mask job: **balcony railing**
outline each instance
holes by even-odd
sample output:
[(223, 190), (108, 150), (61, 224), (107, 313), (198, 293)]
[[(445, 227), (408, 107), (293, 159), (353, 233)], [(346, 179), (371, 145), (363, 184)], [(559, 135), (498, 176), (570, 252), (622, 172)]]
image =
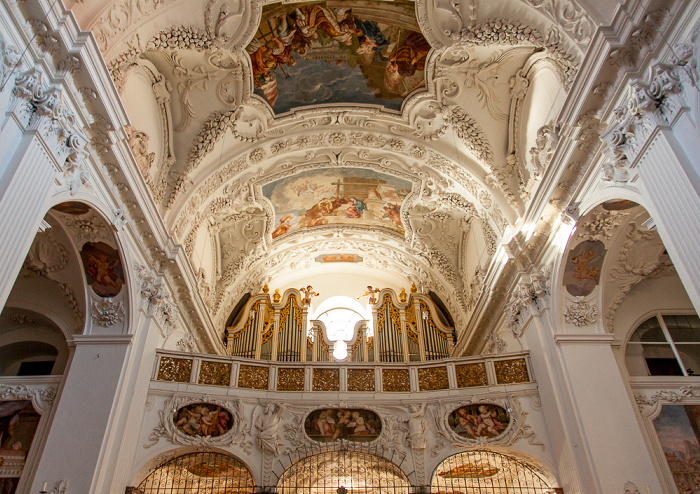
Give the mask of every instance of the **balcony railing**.
[(390, 392), (402, 393), (449, 390), (487, 386), (496, 386), (534, 382), (528, 351), (490, 356), (457, 358), (428, 362), (402, 363), (366, 363), (278, 362), (167, 351), (162, 350), (157, 352), (153, 377), (154, 381), (272, 391), (307, 392)]

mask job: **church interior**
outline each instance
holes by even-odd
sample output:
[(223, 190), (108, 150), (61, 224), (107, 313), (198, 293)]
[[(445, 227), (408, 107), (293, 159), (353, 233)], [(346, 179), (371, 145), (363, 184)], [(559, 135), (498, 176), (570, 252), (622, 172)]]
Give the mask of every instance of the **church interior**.
[(700, 493), (700, 68), (700, 3), (691, 0), (0, 0), (0, 464), (0, 494), (138, 494), (679, 494)]

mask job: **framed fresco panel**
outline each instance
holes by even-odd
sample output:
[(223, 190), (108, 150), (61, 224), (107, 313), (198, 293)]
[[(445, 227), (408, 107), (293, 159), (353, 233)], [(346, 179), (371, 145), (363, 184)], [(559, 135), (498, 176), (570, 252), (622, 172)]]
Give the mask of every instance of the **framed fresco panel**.
[(370, 442), (381, 435), (382, 425), (380, 418), (373, 411), (362, 409), (346, 409), (330, 408), (312, 411), (305, 419), (305, 431), (308, 437), (315, 441), (322, 442), (333, 442), (337, 440), (345, 440), (357, 442)]
[(600, 241), (595, 241), (584, 241), (578, 244), (574, 249), (569, 252), (564, 272), (563, 283), (570, 294), (574, 296), (585, 296), (590, 294), (600, 282), (600, 275), (606, 251), (604, 244)]
[(250, 57), (255, 92), (264, 98), (278, 115), (302, 106), (329, 103), (368, 104), (380, 105), (399, 111), (404, 98), (414, 90), (424, 86), (424, 70), (430, 47), (417, 25), (414, 3), (406, 0), (362, 1), (329, 1), (297, 3), (278, 2), (263, 6), (262, 20), (254, 37), (246, 49)]
[(653, 422), (654, 426), (676, 486), (679, 493), (694, 492), (700, 492), (700, 406), (694, 405), (683, 406), (679, 405), (664, 405), (659, 415)]
[(448, 423), (452, 430), (458, 435), (467, 439), (488, 438), (493, 438), (499, 436), (507, 429), (510, 422), (510, 417), (507, 411), (501, 407), (493, 404), (482, 403), (463, 406), (453, 411), (448, 418)]
[(101, 297), (110, 298), (115, 296), (119, 293), (124, 282), (124, 275), (119, 253), (116, 249), (103, 242), (88, 242), (83, 245), (81, 252), (81, 256), (88, 284), (90, 285), (95, 293)]
[(262, 187), (262, 193), (272, 204), (275, 211), (275, 227), (271, 233), (273, 240), (294, 231), (328, 225), (338, 224), (371, 227), (382, 227), (402, 235), (405, 231), (400, 214), (401, 205), (404, 199), (411, 191), (412, 183), (404, 179), (372, 170), (357, 168), (325, 168), (306, 171), (268, 183)]
[(180, 408), (173, 416), (173, 420), (176, 427), (179, 431), (188, 436), (215, 437), (222, 435), (229, 431), (233, 425), (232, 420), (231, 413), (223, 407), (217, 405), (204, 403), (195, 403)]
[(0, 401), (0, 493), (7, 494), (15, 494), (18, 483), (25, 464), (26, 458), (34, 438), (38, 425), (40, 417), (34, 410), (29, 400), (20, 400), (16, 401)]

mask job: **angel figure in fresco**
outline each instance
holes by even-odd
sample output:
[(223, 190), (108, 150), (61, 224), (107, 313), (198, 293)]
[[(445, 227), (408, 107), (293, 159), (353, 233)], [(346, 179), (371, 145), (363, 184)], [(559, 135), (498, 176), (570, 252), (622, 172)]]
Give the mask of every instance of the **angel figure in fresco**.
[(90, 254), (88, 258), (88, 273), (95, 281), (97, 283), (106, 287), (112, 287), (118, 290), (121, 286), (121, 281), (114, 272), (113, 268), (119, 264), (118, 258), (110, 262), (106, 254), (98, 254), (97, 258), (94, 255)]
[(314, 428), (317, 429), (322, 436), (332, 436), (335, 431), (335, 424), (334, 413), (332, 409), (328, 409), (320, 413), (320, 414), (316, 421), (315, 420)]
[(469, 413), (468, 409), (463, 407), (458, 409), (456, 413), (457, 417), (457, 425), (454, 432), (466, 432), (473, 437), (477, 437), (475, 432), (478, 425), (478, 420), (476, 416)]
[(278, 437), (278, 428), (286, 407), (283, 405), (273, 403), (269, 403), (264, 406), (258, 406), (253, 413), (253, 426), (257, 436), (256, 438), (258, 446), (261, 450), (270, 452), (274, 454), (278, 453), (280, 443)]
[(595, 280), (599, 273), (599, 266), (594, 266), (589, 268), (588, 264), (596, 261), (601, 257), (595, 255), (595, 251), (593, 249), (589, 249), (576, 256), (570, 257), (570, 262), (576, 265), (576, 271), (574, 275), (576, 279), (587, 280), (585, 279)]
[(365, 293), (357, 298), (358, 300), (364, 296), (368, 296), (368, 304), (373, 305), (377, 303), (380, 290), (379, 288), (374, 288), (371, 286), (367, 286), (367, 289)]
[(392, 52), (386, 65), (384, 81), (386, 88), (392, 90), (396, 90), (403, 78), (412, 76), (418, 71), (424, 71), (426, 59), (430, 50), (430, 46), (421, 33), (411, 32), (406, 38), (403, 44), (395, 48)]
[(285, 234), (293, 227), (291, 222), (295, 216), (292, 214), (284, 214), (280, 219), (280, 224), (273, 231), (271, 235), (273, 239)]
[(193, 410), (185, 409), (179, 420), (174, 424), (178, 427), (181, 427), (183, 431), (192, 436), (196, 435), (200, 427), (200, 421), (202, 414), (199, 406)]
[(491, 410), (485, 405), (479, 405), (478, 410), (479, 414), (477, 418), (479, 423), (475, 432), (474, 436), (497, 436), (505, 427), (501, 422), (497, 420), (497, 412), (495, 409)]
[(314, 291), (311, 285), (310, 285), (305, 288), (300, 288), (299, 290), (302, 294), (303, 292), (303, 297), (301, 301), (303, 306), (310, 306), (312, 297), (317, 296), (321, 295), (320, 294)]

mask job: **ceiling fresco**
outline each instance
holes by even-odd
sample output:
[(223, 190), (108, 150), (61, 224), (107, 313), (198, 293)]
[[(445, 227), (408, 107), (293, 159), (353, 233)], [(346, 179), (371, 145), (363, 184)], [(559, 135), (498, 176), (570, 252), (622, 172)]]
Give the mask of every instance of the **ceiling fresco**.
[(368, 169), (350, 168), (325, 168), (317, 170), (310, 170), (269, 183), (262, 187), (262, 193), (272, 203), (275, 213), (275, 228), (271, 233), (273, 240), (295, 230), (327, 225), (349, 225), (387, 228), (402, 235), (406, 232), (400, 218), (400, 208), (405, 197), (410, 193), (412, 186), (410, 181)]
[(251, 60), (256, 93), (264, 97), (276, 113), (284, 113), (301, 106), (325, 103), (379, 104), (393, 110), (400, 110), (404, 98), (415, 89), (424, 86), (424, 68), (430, 45), (420, 32), (416, 21), (413, 2), (368, 2), (328, 1), (307, 3), (266, 5), (263, 9), (262, 19), (255, 37), (246, 48)]

